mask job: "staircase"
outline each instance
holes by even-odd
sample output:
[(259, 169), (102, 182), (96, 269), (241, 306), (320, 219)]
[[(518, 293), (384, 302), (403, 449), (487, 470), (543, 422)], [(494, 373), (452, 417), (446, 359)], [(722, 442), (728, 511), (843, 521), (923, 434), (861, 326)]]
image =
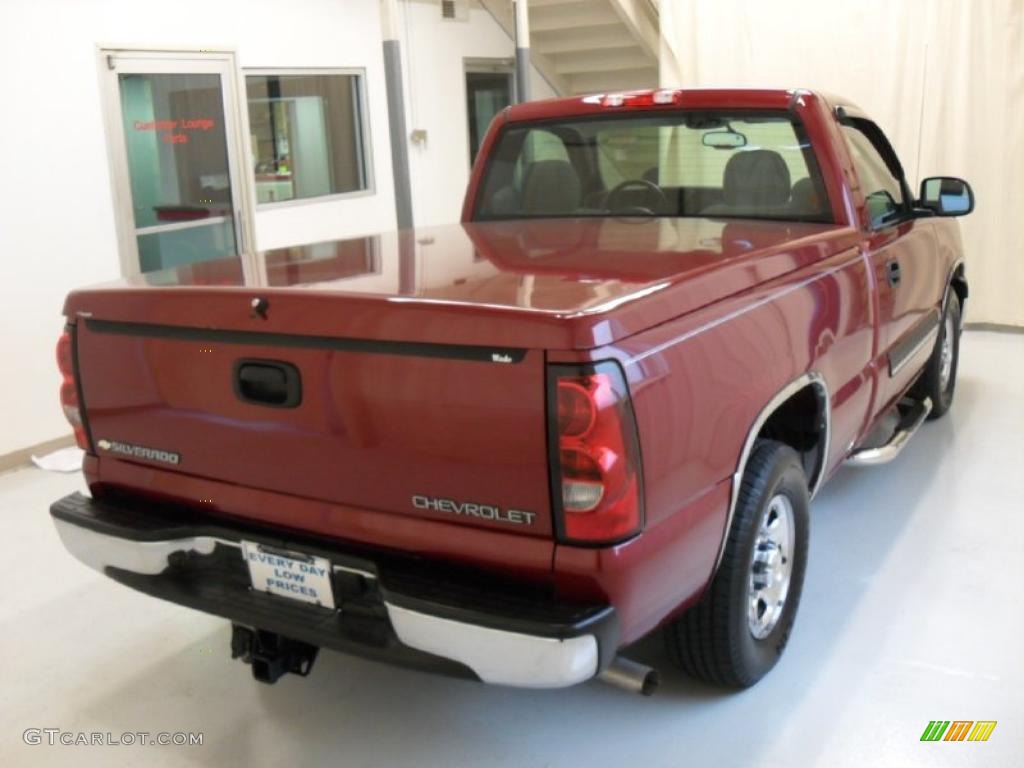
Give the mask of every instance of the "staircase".
[[(568, 95), (658, 87), (659, 26), (656, 0), (518, 0), (528, 3), (532, 63), (561, 95)], [(514, 26), (511, 0), (480, 0), (481, 4), (511, 36)]]

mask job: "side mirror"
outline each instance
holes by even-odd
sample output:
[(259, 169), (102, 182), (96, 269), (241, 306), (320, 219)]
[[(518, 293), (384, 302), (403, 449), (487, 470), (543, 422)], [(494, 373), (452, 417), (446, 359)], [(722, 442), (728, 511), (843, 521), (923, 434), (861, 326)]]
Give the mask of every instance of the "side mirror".
[(931, 210), (938, 216), (959, 216), (966, 215), (973, 211), (975, 202), (972, 189), (966, 181), (953, 177), (930, 177), (921, 181), (919, 206)]

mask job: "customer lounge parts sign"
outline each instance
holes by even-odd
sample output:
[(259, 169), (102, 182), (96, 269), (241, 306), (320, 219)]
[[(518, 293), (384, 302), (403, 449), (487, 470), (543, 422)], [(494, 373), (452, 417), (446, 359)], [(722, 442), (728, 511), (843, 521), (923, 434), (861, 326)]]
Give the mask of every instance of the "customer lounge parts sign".
[(170, 120), (134, 121), (133, 127), (135, 131), (154, 131), (161, 134), (161, 141), (171, 144), (184, 144), (190, 142), (190, 134), (198, 131), (205, 132), (214, 128), (216, 122), (211, 118), (201, 117), (188, 119)]

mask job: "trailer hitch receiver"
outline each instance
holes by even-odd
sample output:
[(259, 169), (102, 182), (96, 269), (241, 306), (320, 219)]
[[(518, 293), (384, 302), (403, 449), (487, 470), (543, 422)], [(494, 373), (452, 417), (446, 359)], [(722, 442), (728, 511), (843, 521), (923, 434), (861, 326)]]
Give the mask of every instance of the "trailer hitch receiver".
[(309, 674), (317, 655), (318, 647), (274, 633), (232, 624), (231, 648), (232, 658), (240, 658), (243, 662), (251, 665), (254, 678), (262, 682), (270, 684), (275, 683), (284, 674), (289, 673), (305, 676)]

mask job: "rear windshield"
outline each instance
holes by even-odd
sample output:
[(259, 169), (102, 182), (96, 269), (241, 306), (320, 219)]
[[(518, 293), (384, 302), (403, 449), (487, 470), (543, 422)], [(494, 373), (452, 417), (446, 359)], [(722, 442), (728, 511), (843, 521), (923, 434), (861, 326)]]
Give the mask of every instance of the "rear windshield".
[(489, 158), (474, 218), (481, 220), (578, 216), (692, 216), (832, 222), (831, 210), (815, 156), (801, 124), (788, 112), (760, 111), (689, 111), (651, 116), (622, 116), (517, 124), (504, 128)]

